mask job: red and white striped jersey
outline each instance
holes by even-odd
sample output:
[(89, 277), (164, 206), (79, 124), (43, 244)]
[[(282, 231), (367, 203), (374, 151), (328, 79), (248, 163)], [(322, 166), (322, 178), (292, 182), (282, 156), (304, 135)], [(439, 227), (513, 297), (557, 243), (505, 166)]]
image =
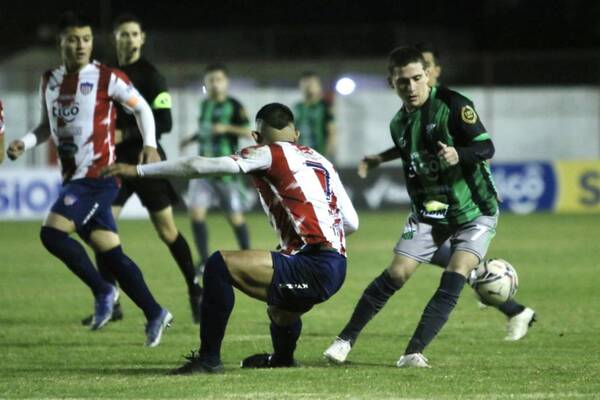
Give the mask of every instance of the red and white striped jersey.
[(260, 196), (263, 207), (270, 219), (271, 224), (278, 234), (282, 253), (294, 254), (308, 245), (319, 245), (335, 248), (341, 255), (346, 255), (345, 238), (346, 232), (355, 231), (358, 225), (358, 217), (335, 169), (327, 159), (309, 147), (287, 142), (277, 142), (272, 144), (245, 148), (237, 155), (232, 156), (242, 171), (253, 178), (253, 182)]
[(123, 72), (106, 66), (97, 62), (92, 62), (76, 73), (68, 73), (64, 66), (48, 71), (43, 75), (40, 88), (43, 111), (47, 113), (53, 141), (57, 147), (64, 181), (86, 177), (93, 178), (98, 177), (101, 169), (115, 161), (114, 138), (116, 117), (115, 100), (130, 110), (143, 99)]

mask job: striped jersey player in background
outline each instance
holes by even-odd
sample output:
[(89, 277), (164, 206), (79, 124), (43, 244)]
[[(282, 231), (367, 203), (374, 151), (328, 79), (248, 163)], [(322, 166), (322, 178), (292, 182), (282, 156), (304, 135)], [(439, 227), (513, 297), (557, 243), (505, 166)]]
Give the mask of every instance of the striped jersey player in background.
[(321, 80), (318, 74), (312, 71), (306, 71), (302, 75), (299, 81), (299, 88), (303, 98), (300, 102), (296, 103), (294, 107), (294, 112), (296, 125), (301, 134), (299, 141), (302, 144), (312, 148), (329, 159), (335, 161), (336, 132), (335, 127), (335, 119), (331, 102), (325, 99)]
[(122, 72), (90, 60), (93, 44), (92, 26), (86, 19), (71, 13), (63, 15), (59, 36), (62, 65), (44, 73), (41, 82), (41, 123), (31, 132), (10, 144), (8, 154), (11, 159), (16, 159), (24, 152), (44, 142), (51, 137), (58, 150), (63, 180), (62, 190), (46, 218), (40, 232), (41, 241), (48, 251), (59, 259), (92, 290), (95, 300), (95, 309), (91, 330), (101, 329), (109, 320), (119, 293), (117, 288), (103, 279), (81, 245), (69, 236), (75, 232), (94, 250), (97, 263), (114, 274), (123, 290), (144, 313), (147, 319), (146, 332), (146, 345), (152, 347), (159, 344), (164, 329), (172, 320), (171, 314), (156, 301), (146, 284), (138, 266), (123, 253), (111, 209), (111, 205), (118, 191), (118, 181), (114, 178), (100, 177), (100, 170), (115, 161), (114, 139), (115, 135), (116, 109), (115, 102), (120, 103), (135, 115), (144, 143), (141, 157), (143, 162), (160, 161), (156, 146), (154, 121), (150, 107)]
[(108, 173), (115, 175), (152, 177), (161, 176), (194, 177), (215, 174), (246, 174), (250, 176), (259, 194), (265, 211), (280, 239), (280, 251), (275, 252), (254, 250), (240, 251), (217, 251), (207, 260), (204, 275), (204, 297), (202, 305), (201, 339), (199, 352), (188, 356), (188, 362), (174, 372), (179, 374), (220, 372), (223, 368), (220, 356), (225, 329), (234, 304), (233, 286), (252, 297), (267, 303), (271, 336), (274, 350), (273, 354), (257, 354), (242, 360), (242, 368), (270, 368), (295, 366), (294, 352), (302, 327), (301, 316), (317, 304), (325, 301), (339, 290), (345, 278), (346, 268), (346, 236), (358, 229), (358, 217), (337, 173), (329, 161), (311, 148), (297, 144), (298, 136), (291, 110), (282, 104), (273, 103), (265, 106), (257, 113), (254, 137), (259, 145), (243, 149), (239, 155), (212, 158), (194, 157), (177, 161), (137, 166), (116, 164), (108, 168)]
[[(201, 102), (200, 107), (198, 130), (196, 134), (183, 140), (181, 144), (182, 149), (197, 141), (199, 148), (199, 155), (207, 157), (218, 157), (230, 155), (238, 151), (238, 143), (240, 138), (250, 138), (251, 132), (246, 111), (240, 102), (229, 94), (229, 73), (227, 67), (222, 64), (210, 64), (204, 71), (204, 85), (207, 97)], [(233, 230), (240, 249), (250, 249), (249, 234), (244, 215), (244, 205), (240, 177), (232, 176), (224, 176), (190, 180), (188, 195), (188, 207), (192, 225), (192, 229), (200, 259), (198, 273), (202, 272), (203, 266), (209, 254), (208, 245), (208, 232), (205, 222), (208, 209), (215, 198), (219, 201), (220, 205), (227, 214), (227, 218)]]
[[(169, 181), (164, 179), (144, 180), (131, 179), (123, 181), (118, 194), (112, 205), (112, 212), (116, 219), (120, 214), (124, 205), (134, 193), (138, 195), (144, 207), (148, 210), (151, 221), (160, 238), (166, 245), (185, 279), (194, 322), (198, 323), (202, 290), (197, 280), (191, 252), (187, 242), (175, 224), (172, 207), (179, 200), (175, 190)], [(171, 98), (164, 78), (154, 66), (142, 56), (142, 48), (145, 43), (145, 33), (142, 29), (142, 22), (134, 15), (122, 15), (115, 20), (113, 31), (119, 68), (125, 73), (142, 96), (150, 105), (154, 118), (158, 152), (162, 160), (167, 158), (160, 144), (161, 135), (170, 131), (172, 126), (171, 109)], [(143, 147), (143, 139), (134, 116), (121, 106), (117, 107), (117, 129), (116, 158), (117, 162), (137, 164)], [(116, 280), (109, 270), (101, 269), (100, 271), (105, 280), (114, 285)], [(120, 304), (116, 303), (113, 312), (113, 320), (121, 319), (123, 315)], [(81, 322), (85, 324), (89, 323), (89, 318)]]

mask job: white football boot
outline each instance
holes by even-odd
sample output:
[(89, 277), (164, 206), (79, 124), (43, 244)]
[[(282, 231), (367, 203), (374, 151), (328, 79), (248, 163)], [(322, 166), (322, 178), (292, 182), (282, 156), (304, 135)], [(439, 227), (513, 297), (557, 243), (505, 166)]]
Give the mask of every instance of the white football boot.
[(509, 319), (507, 326), (507, 334), (504, 339), (507, 341), (517, 341), (524, 337), (527, 333), (529, 328), (536, 320), (536, 315), (534, 310), (530, 308), (525, 308), (522, 312)]
[(423, 354), (419, 353), (413, 353), (411, 354), (406, 354), (400, 357), (396, 364), (397, 368), (430, 368), (427, 358)]
[(337, 337), (331, 345), (327, 348), (323, 354), (326, 359), (333, 363), (338, 364), (342, 364), (345, 362), (348, 355), (351, 350), (351, 343), (341, 338)]

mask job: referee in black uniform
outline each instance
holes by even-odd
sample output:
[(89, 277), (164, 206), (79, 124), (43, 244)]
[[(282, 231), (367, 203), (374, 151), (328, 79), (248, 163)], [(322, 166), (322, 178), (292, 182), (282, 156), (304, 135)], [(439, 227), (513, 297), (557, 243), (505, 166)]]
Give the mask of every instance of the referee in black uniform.
[[(112, 208), (115, 219), (119, 216), (122, 208), (132, 194), (136, 193), (149, 213), (154, 227), (160, 238), (168, 247), (186, 281), (194, 322), (199, 323), (200, 306), (202, 295), (202, 289), (198, 283), (190, 249), (188, 243), (175, 226), (172, 207), (178, 200), (175, 190), (167, 179), (151, 179), (145, 180), (131, 179), (124, 180)], [(141, 49), (145, 42), (145, 35), (140, 19), (131, 15), (123, 15), (116, 19), (113, 28), (119, 69), (126, 73), (134, 85), (152, 108), (155, 121), (159, 155), (165, 160), (166, 156), (159, 142), (161, 135), (169, 132), (172, 128), (171, 107), (171, 98), (164, 78), (153, 65), (141, 56)], [(117, 117), (117, 136), (116, 156), (119, 163), (138, 164), (143, 143), (135, 118), (119, 106)], [(100, 272), (114, 284), (114, 277), (106, 276), (105, 271)], [(112, 318), (119, 319), (122, 315), (114, 314)]]

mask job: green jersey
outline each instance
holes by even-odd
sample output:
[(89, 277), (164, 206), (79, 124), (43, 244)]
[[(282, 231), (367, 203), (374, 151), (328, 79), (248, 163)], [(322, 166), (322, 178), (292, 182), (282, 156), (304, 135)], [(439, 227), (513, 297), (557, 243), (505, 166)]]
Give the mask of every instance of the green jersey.
[(300, 102), (296, 104), (294, 108), (295, 120), (295, 126), (300, 132), (300, 136), (299, 140), (300, 144), (310, 147), (320, 153), (326, 156), (326, 148), (329, 123), (333, 122), (334, 118), (331, 104), (322, 99), (314, 103), (309, 104), (305, 102)]
[(440, 163), (438, 156), (439, 148), (438, 142), (458, 148), (465, 147), (474, 142), (490, 139), (471, 101), (459, 93), (446, 88), (432, 88), (427, 102), (417, 110), (409, 112), (403, 107), (393, 118), (390, 125), (392, 139), (400, 152), (413, 212), (421, 219), (433, 223), (460, 225), (471, 221), (481, 215), (494, 215), (498, 212), (497, 194), (489, 166), (485, 160), (469, 164), (461, 161), (456, 165), (450, 166)]
[(216, 135), (213, 132), (213, 124), (222, 124), (247, 127), (249, 123), (246, 112), (240, 102), (230, 96), (222, 102), (217, 102), (210, 99), (206, 99), (201, 102), (200, 110), (198, 136), (199, 142), (199, 155), (204, 156), (211, 157), (228, 156), (238, 151), (238, 136), (232, 133), (228, 133)]

